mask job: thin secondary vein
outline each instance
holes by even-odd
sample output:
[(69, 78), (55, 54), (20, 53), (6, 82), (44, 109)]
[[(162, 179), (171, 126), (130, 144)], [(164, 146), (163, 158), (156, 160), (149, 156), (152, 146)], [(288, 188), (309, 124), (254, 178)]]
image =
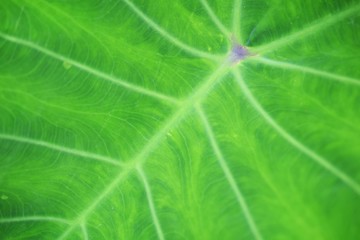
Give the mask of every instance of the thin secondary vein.
[(0, 221), (0, 223), (20, 222), (33, 221), (44, 221), (55, 222), (59, 222), (65, 224), (70, 224), (70, 221), (67, 220), (62, 218), (47, 216), (24, 216), (20, 217), (6, 218), (1, 218)]
[(110, 164), (118, 166), (123, 166), (125, 165), (116, 160), (109, 157), (104, 156), (97, 154), (92, 153), (81, 150), (79, 150), (58, 145), (44, 141), (13, 135), (7, 134), (0, 134), (0, 139), (4, 139), (13, 141), (35, 145), (62, 152), (73, 155), (92, 159)]
[(285, 69), (295, 70), (320, 76), (323, 77), (339, 81), (344, 83), (348, 83), (353, 84), (360, 86), (360, 80), (340, 75), (319, 70), (304, 66), (278, 61), (273, 60), (261, 57), (257, 57), (252, 59), (252, 61), (255, 61), (269, 65), (280, 68)]
[(254, 221), (251, 213), (241, 191), (237, 186), (236, 182), (226, 162), (219, 147), (215, 137), (212, 129), (206, 115), (200, 106), (197, 107), (197, 112), (201, 119), (205, 128), (205, 130), (211, 145), (219, 163), (221, 168), (222, 169), (229, 184), (236, 197), (241, 209), (243, 210), (246, 220), (249, 226), (252, 233), (257, 240), (261, 240), (263, 239)]
[(271, 127), (273, 127), (278, 133), (281, 136), (297, 149), (302, 152), (328, 171), (341, 180), (358, 194), (360, 195), (360, 185), (352, 179), (339, 169), (333, 165), (327, 160), (310, 149), (304, 145), (296, 139), (276, 122), (260, 104), (252, 94), (246, 84), (241, 77), (239, 72), (236, 68), (233, 72), (237, 83), (249, 102)]
[(218, 28), (225, 36), (226, 38), (230, 38), (230, 34), (231, 35), (228, 29), (223, 25), (219, 19), (215, 14), (209, 5), (207, 1), (208, 0), (200, 0), (201, 3), (205, 9), (210, 18), (213, 22)]
[(165, 239), (164, 236), (159, 220), (157, 216), (156, 209), (154, 204), (150, 186), (147, 179), (146, 175), (142, 169), (141, 167), (137, 167), (138, 175), (139, 175), (141, 180), (143, 183), (146, 195), (146, 196), (150, 210), (151, 216), (154, 223), (155, 228), (158, 235), (158, 237), (160, 240), (164, 240)]
[(104, 190), (94, 201), (90, 203), (90, 204), (79, 216), (75, 221), (72, 221), (72, 225), (71, 223), (68, 228), (64, 231), (62, 235), (57, 238), (59, 240), (63, 240), (67, 238), (68, 236), (75, 228), (83, 223), (91, 212), (97, 207), (99, 203), (115, 189), (122, 180), (124, 180), (131, 171), (133, 169), (129, 168), (125, 168), (122, 172), (118, 174), (115, 178)]
[(217, 61), (219, 61), (220, 57), (216, 56), (216, 55), (204, 52), (188, 45), (179, 40), (170, 34), (162, 28), (156, 23), (152, 20), (130, 1), (128, 0), (124, 0), (124, 1), (133, 11), (135, 13), (141, 18), (151, 27), (170, 42), (187, 52), (195, 56), (211, 59)]
[(296, 32), (290, 34), (267, 44), (258, 47), (254, 47), (253, 50), (259, 54), (263, 54), (277, 49), (285, 46), (291, 43), (302, 39), (310, 35), (312, 35), (319, 31), (331, 26), (332, 25), (337, 22), (344, 20), (344, 19), (360, 12), (360, 5), (356, 5), (358, 6), (351, 7), (337, 14), (327, 16), (321, 19), (314, 22), (303, 29)]
[(102, 201), (104, 199), (137, 167), (144, 164), (149, 154), (157, 148), (160, 143), (170, 130), (176, 126), (190, 111), (193, 108), (194, 104), (200, 102), (208, 93), (212, 88), (221, 78), (227, 70), (226, 60), (224, 60), (222, 64), (206, 79), (202, 85), (198, 87), (196, 91), (186, 99), (177, 111), (172, 114), (172, 115), (164, 124), (154, 136), (150, 138), (148, 142), (136, 156), (123, 168), (109, 185), (91, 202), (73, 222), (57, 240), (64, 240), (73, 230), (77, 225), (81, 224)]
[(88, 233), (85, 222), (84, 222), (80, 224), (82, 233), (83, 234), (83, 238), (84, 240), (88, 240), (89, 238), (88, 237)]
[(37, 2), (32, 1), (28, 1), (27, 4), (35, 4), (31, 6), (34, 7), (34, 8), (52, 21), (53, 21), (57, 24), (62, 27), (62, 24), (53, 19), (54, 13), (54, 11), (58, 13), (66, 18), (67, 19), (61, 22), (64, 23), (69, 24), (71, 20), (71, 24), (73, 24), (77, 26), (87, 33), (92, 37), (102, 46), (103, 46), (107, 53), (111, 54), (111, 52), (105, 44), (99, 38), (95, 33), (89, 30), (89, 29), (74, 18), (65, 11), (64, 11), (59, 7), (46, 1), (41, 1), (41, 4), (43, 4), (47, 6), (47, 7), (51, 9), (50, 11), (41, 5)]
[(234, 0), (233, 13), (232, 12), (233, 17), (232, 22), (232, 31), (234, 34), (238, 42), (239, 42), (242, 44), (243, 44), (243, 40), (240, 31), (240, 20), (241, 14), (242, 0)]
[(123, 80), (107, 74), (98, 70), (66, 57), (38, 45), (30, 41), (24, 40), (17, 37), (5, 34), (0, 32), (0, 37), (6, 40), (38, 51), (44, 54), (53, 58), (61, 61), (66, 62), (84, 71), (104, 79), (118, 85), (135, 92), (155, 98), (164, 101), (173, 103), (178, 104), (178, 100), (172, 97), (147, 89), (135, 85), (127, 82)]

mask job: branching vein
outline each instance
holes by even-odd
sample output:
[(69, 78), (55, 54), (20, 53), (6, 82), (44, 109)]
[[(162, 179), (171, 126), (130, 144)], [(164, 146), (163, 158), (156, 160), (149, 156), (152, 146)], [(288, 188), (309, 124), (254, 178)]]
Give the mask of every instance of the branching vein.
[(308, 67), (295, 64), (278, 61), (273, 60), (261, 57), (257, 57), (259, 58), (254, 58), (251, 60), (256, 61), (268, 65), (279, 68), (293, 70), (299, 71), (312, 74), (331, 79), (345, 83), (348, 83), (360, 86), (360, 80), (348, 77), (326, 72)]
[(297, 149), (302, 152), (308, 156), (321, 166), (327, 170), (335, 176), (340, 179), (358, 194), (360, 195), (360, 185), (352, 179), (345, 173), (333, 165), (327, 160), (310, 149), (297, 140), (289, 133), (276, 122), (260, 104), (252, 94), (246, 84), (241, 77), (239, 72), (236, 68), (233, 72), (237, 83), (249, 102), (271, 127), (273, 127), (278, 133), (281, 136), (291, 144)]
[(240, 26), (241, 10), (242, 4), (242, 0), (234, 0), (233, 12), (232, 17), (233, 17), (232, 22), (232, 31), (239, 43), (243, 44), (243, 40), (241, 35)]
[(86, 225), (86, 223), (84, 222), (80, 224), (81, 230), (83, 235), (83, 239), (86, 240), (90, 239), (88, 237), (88, 233)]
[(327, 16), (321, 19), (314, 22), (308, 26), (299, 31), (295, 32), (269, 43), (258, 47), (253, 47), (254, 51), (263, 54), (277, 49), (288, 45), (295, 41), (303, 39), (320, 31), (326, 28), (355, 14), (359, 14), (360, 10), (360, 5), (356, 5), (358, 6), (351, 7), (339, 13)]
[(237, 186), (236, 182), (221, 152), (215, 137), (212, 129), (206, 116), (201, 107), (197, 107), (197, 111), (203, 123), (204, 127), (212, 147), (220, 165), (221, 169), (222, 169), (229, 184), (235, 195), (240, 206), (244, 213), (247, 222), (255, 238), (255, 239), (259, 240), (263, 239), (254, 221), (243, 195)]
[(35, 145), (62, 152), (69, 154), (86, 158), (92, 159), (110, 164), (118, 166), (122, 166), (124, 165), (120, 162), (114, 159), (104, 156), (88, 152), (82, 150), (78, 150), (58, 145), (44, 141), (36, 140), (19, 136), (4, 134), (0, 134), (0, 139), (4, 139), (12, 141), (18, 142)]
[(21, 39), (14, 36), (11, 36), (0, 32), (0, 37), (8, 41), (33, 49), (53, 58), (63, 62), (66, 62), (84, 71), (118, 85), (135, 92), (152, 97), (160, 100), (177, 104), (179, 102), (172, 97), (150, 90), (134, 85), (123, 80), (107, 74), (98, 70), (88, 66), (57, 53), (33, 43), (33, 42)]
[(101, 202), (103, 200), (111, 193), (113, 192), (113, 191), (118, 185), (121, 182), (125, 179), (132, 169), (128, 168), (125, 169), (125, 170), (118, 174), (112, 182), (105, 188), (103, 192), (99, 194), (79, 216), (79, 217), (75, 219), (63, 233), (63, 234), (56, 239), (61, 240), (62, 240), (66, 239), (69, 235), (77, 226), (81, 226), (82, 223), (86, 220), (88, 216)]
[(154, 136), (150, 138), (148, 142), (138, 154), (131, 160), (128, 163), (118, 174), (113, 181), (109, 183), (105, 190), (98, 195), (82, 212), (57, 240), (64, 240), (74, 229), (76, 227), (88, 218), (88, 217), (107, 196), (124, 180), (131, 173), (139, 166), (143, 165), (148, 157), (159, 145), (168, 132), (172, 129), (193, 109), (194, 103), (200, 102), (208, 93), (211, 89), (221, 78), (227, 71), (227, 67), (225, 64), (221, 64), (203, 83), (195, 92), (186, 99), (180, 107), (165, 123)]
[(128, 0), (124, 0), (124, 1), (133, 11), (135, 13), (141, 18), (151, 27), (170, 42), (175, 45), (192, 55), (205, 58), (210, 59), (217, 61), (219, 61), (219, 57), (213, 54), (207, 53), (190, 46), (184, 43), (170, 34), (152, 20), (130, 1)]
[(71, 225), (70, 221), (67, 220), (62, 218), (47, 216), (24, 216), (20, 217), (4, 218), (2, 218), (0, 219), (0, 223), (20, 222), (35, 221), (44, 221), (53, 222), (57, 222), (69, 225), (70, 223)]
[(230, 33), (227, 28), (223, 25), (219, 19), (215, 14), (209, 5), (207, 1), (208, 0), (200, 0), (201, 3), (205, 9), (207, 13), (213, 22), (218, 28), (225, 36), (226, 38), (230, 38)]
[(147, 179), (146, 175), (142, 169), (141, 167), (137, 167), (137, 170), (141, 180), (144, 186), (146, 194), (146, 197), (149, 205), (151, 216), (155, 226), (158, 237), (161, 240), (165, 240), (164, 235), (158, 218), (157, 215), (152, 195), (150, 186)]

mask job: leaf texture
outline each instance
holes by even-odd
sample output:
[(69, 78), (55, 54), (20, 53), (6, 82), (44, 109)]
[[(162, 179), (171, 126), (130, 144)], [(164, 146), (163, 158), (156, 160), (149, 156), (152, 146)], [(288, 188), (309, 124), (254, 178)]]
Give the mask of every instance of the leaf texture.
[[(246, 239), (267, 240), (297, 239), (356, 240), (360, 235), (360, 68), (360, 5), (358, 1), (200, 0), (149, 1), (143, 0), (32, 1), (6, 0), (0, 3), (0, 239)], [(235, 52), (244, 47), (242, 57)]]

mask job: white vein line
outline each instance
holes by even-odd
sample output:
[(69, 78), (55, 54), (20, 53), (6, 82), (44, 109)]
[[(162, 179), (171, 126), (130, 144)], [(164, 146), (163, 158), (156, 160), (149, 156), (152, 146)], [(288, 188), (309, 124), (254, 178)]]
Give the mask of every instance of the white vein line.
[(124, 0), (124, 1), (133, 11), (135, 13), (141, 18), (152, 28), (165, 38), (170, 42), (187, 52), (195, 56), (206, 58), (214, 60), (219, 61), (219, 57), (213, 54), (208, 53), (201, 51), (186, 44), (176, 38), (170, 34), (162, 28), (147, 16), (137, 7), (130, 1), (128, 0)]
[(152, 219), (154, 223), (155, 228), (158, 235), (158, 239), (163, 240), (165, 239), (164, 236), (159, 220), (157, 216), (156, 209), (154, 204), (150, 186), (147, 179), (146, 175), (141, 167), (137, 167), (138, 175), (139, 175), (141, 180), (143, 183), (146, 194), (146, 196), (150, 210)]
[(66, 239), (69, 234), (73, 231), (75, 227), (79, 226), (83, 222), (85, 221), (88, 216), (100, 203), (105, 197), (111, 193), (126, 176), (130, 173), (132, 169), (131, 168), (127, 168), (122, 172), (120, 172), (110, 184), (105, 188), (103, 192), (100, 193), (94, 201), (90, 203), (90, 204), (80, 215), (75, 221), (72, 221), (72, 225), (71, 223), (68, 228), (64, 231), (62, 235), (56, 239), (61, 240)]
[(88, 237), (88, 233), (85, 222), (84, 222), (80, 224), (81, 231), (83, 235), (83, 239), (86, 240), (90, 239)]
[(18, 142), (35, 145), (62, 152), (73, 155), (92, 159), (110, 164), (118, 166), (122, 166), (125, 165), (116, 160), (111, 158), (96, 154), (80, 150), (73, 149), (47, 142), (18, 136), (6, 134), (0, 134), (0, 139), (3, 139)]
[(272, 51), (285, 46), (295, 41), (300, 40), (310, 35), (312, 35), (319, 31), (331, 26), (337, 22), (341, 21), (350, 16), (354, 14), (360, 14), (360, 5), (356, 5), (358, 6), (351, 7), (337, 14), (327, 16), (314, 22), (303, 29), (280, 38), (269, 43), (258, 47), (253, 47), (254, 51), (259, 52), (257, 53), (263, 54), (267, 52)]
[(295, 70), (316, 75), (335, 80), (345, 83), (355, 84), (360, 86), (360, 80), (356, 80), (356, 79), (340, 75), (319, 70), (304, 66), (278, 61), (260, 57), (257, 57), (250, 60), (255, 61), (269, 65), (280, 68), (285, 69)]
[(145, 95), (158, 99), (169, 102), (177, 104), (179, 102), (174, 98), (166, 95), (134, 85), (123, 80), (107, 74), (98, 70), (88, 66), (76, 61), (45, 48), (38, 45), (30, 41), (26, 40), (0, 32), (0, 37), (8, 41), (30, 48), (60, 61), (66, 62), (84, 71), (101, 78), (123, 87), (132, 91)]
[(200, 0), (201, 3), (205, 9), (207, 13), (213, 22), (218, 28), (225, 36), (225, 37), (230, 38), (230, 34), (231, 35), (227, 28), (222, 24), (211, 8), (208, 3), (207, 0)]
[(333, 165), (327, 160), (310, 149), (297, 140), (289, 133), (276, 122), (266, 111), (260, 104), (253, 95), (242, 78), (238, 70), (236, 68), (233, 72), (237, 83), (249, 102), (271, 127), (273, 127), (278, 133), (281, 136), (297, 149), (303, 153), (308, 156), (321, 166), (337, 177), (341, 180), (358, 194), (360, 195), (360, 185), (348, 176), (343, 172)]
[(143, 164), (146, 160), (149, 154), (155, 149), (156, 149), (162, 140), (170, 130), (176, 126), (190, 111), (192, 109), (195, 102), (200, 102), (207, 94), (210, 90), (222, 77), (226, 69), (227, 71), (226, 58), (223, 63), (218, 66), (214, 71), (195, 92), (186, 99), (176, 112), (175, 111), (172, 115), (159, 130), (148, 142), (136, 156), (131, 160), (128, 163), (118, 174), (114, 179), (89, 205), (82, 212), (63, 233), (63, 234), (56, 239), (61, 240), (66, 238), (73, 230), (77, 226), (87, 218), (91, 213), (101, 202), (105, 198), (133, 171), (136, 167)]
[(21, 8), (19, 16), (17, 20), (16, 19), (15, 28), (14, 26), (15, 31), (17, 31), (19, 24), (21, 20), (22, 14), (23, 16), (24, 8), (26, 7), (22, 6), (21, 7)]
[(54, 222), (58, 222), (69, 225), (70, 223), (71, 225), (70, 221), (67, 220), (62, 218), (46, 216), (25, 216), (21, 217), (6, 218), (2, 218), (0, 219), (0, 223), (5, 223), (18, 222), (37, 221), (43, 221)]
[(233, 13), (232, 12), (233, 17), (232, 22), (232, 31), (236, 38), (240, 43), (244, 43), (242, 41), (242, 37), (240, 33), (240, 22), (241, 14), (242, 0), (234, 0)]
[(262, 237), (254, 221), (250, 211), (243, 195), (237, 186), (236, 182), (223, 156), (217, 142), (212, 129), (206, 115), (205, 114), (200, 106), (197, 106), (196, 110), (202, 121), (207, 135), (214, 152), (220, 165), (221, 169), (222, 169), (229, 184), (235, 195), (240, 206), (244, 213), (247, 222), (249, 226), (252, 233), (257, 240), (262, 240)]

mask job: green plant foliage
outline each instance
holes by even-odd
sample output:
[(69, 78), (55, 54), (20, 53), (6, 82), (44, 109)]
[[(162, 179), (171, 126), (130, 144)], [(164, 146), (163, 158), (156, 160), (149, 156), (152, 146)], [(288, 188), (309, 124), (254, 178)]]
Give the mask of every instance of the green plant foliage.
[[(161, 239), (234, 239), (279, 240), (292, 239), (340, 240), (360, 239), (360, 5), (358, 1), (280, 0), (96, 0), (36, 0), (32, 1), (2, 0), (0, 7), (0, 239)], [(242, 46), (246, 46), (245, 55), (235, 55)]]

